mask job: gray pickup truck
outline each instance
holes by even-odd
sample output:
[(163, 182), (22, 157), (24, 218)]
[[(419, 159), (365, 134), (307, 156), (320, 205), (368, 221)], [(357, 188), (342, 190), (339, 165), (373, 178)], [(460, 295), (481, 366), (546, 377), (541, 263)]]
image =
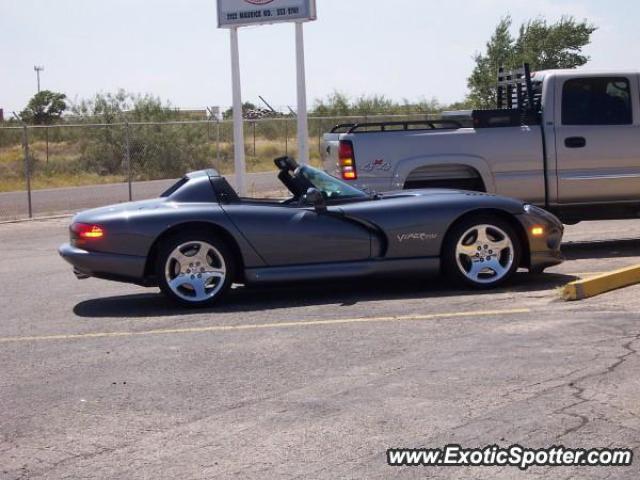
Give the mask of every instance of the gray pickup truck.
[(554, 70), (531, 73), (526, 65), (523, 69), (513, 72), (500, 72), (498, 80), (498, 109), (469, 111), (467, 121), (447, 117), (434, 121), (372, 123), (339, 125), (322, 137), (321, 150), (325, 170), (360, 187), (379, 191), (416, 188), (445, 187), (488, 192), (518, 198), (550, 210), (568, 224), (584, 220), (640, 217), (640, 74), (636, 72), (592, 72), (580, 70)]

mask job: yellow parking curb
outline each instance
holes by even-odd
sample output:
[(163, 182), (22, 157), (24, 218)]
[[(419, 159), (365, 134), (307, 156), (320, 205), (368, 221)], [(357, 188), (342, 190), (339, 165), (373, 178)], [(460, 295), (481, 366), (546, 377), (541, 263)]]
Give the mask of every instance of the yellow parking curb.
[(566, 285), (562, 291), (562, 298), (567, 301), (580, 300), (592, 297), (607, 292), (635, 284), (640, 283), (640, 265), (629, 267), (605, 273), (586, 279), (577, 280)]

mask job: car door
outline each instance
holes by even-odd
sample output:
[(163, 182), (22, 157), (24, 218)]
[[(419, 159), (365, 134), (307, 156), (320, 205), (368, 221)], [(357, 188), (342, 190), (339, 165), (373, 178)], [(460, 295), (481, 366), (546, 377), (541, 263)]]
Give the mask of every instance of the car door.
[(278, 266), (365, 260), (371, 257), (371, 241), (369, 232), (362, 226), (340, 217), (338, 207), (330, 207), (326, 213), (318, 213), (311, 207), (303, 207), (292, 205), (243, 203), (227, 205), (223, 207), (233, 222), (269, 266)]
[(556, 141), (558, 196), (559, 204), (601, 203), (631, 201), (638, 200), (640, 193), (640, 132), (637, 77), (629, 75), (611, 76), (576, 76), (558, 78), (555, 97), (561, 99), (556, 108)]

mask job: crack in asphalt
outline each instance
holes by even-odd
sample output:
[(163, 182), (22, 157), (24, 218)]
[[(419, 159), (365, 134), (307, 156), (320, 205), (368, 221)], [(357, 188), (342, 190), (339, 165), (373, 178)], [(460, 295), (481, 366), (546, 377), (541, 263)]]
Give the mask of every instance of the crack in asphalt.
[[(637, 354), (638, 350), (633, 345), (640, 340), (640, 333), (625, 333), (622, 339), (629, 339), (621, 347), (624, 351), (619, 355), (615, 357), (615, 361), (605, 368), (598, 371), (580, 376), (567, 384), (556, 385), (543, 389), (528, 399), (534, 399), (554, 390), (568, 386), (572, 389), (571, 395), (575, 401), (551, 413), (556, 414), (563, 414), (578, 419), (578, 424), (565, 430), (555, 438), (559, 439), (580, 430), (590, 423), (589, 417), (569, 410), (586, 403), (595, 401), (599, 403), (603, 402), (585, 397), (585, 391), (589, 388), (580, 384), (586, 381), (614, 372), (632, 356)], [(34, 472), (25, 465), (13, 473), (19, 475), (15, 478), (35, 478), (45, 476), (50, 472), (58, 468), (79, 460), (87, 460), (105, 454), (112, 453), (139, 443), (140, 439), (110, 447), (97, 447), (97, 450), (69, 456), (49, 465), (39, 472)], [(245, 400), (229, 406), (229, 410), (243, 408), (269, 399), (274, 396), (269, 395), (259, 399)], [(533, 384), (529, 386), (537, 386), (569, 377), (582, 369), (578, 369)], [(201, 418), (191, 419), (173, 426), (169, 430), (179, 429), (191, 423), (199, 422), (212, 416), (207, 415)], [(478, 421), (477, 417), (452, 428), (457, 430)], [(167, 431), (153, 433), (167, 434)], [(600, 353), (593, 358), (600, 358)]]
[(586, 398), (584, 394), (587, 388), (579, 385), (581, 383), (588, 380), (613, 373), (618, 368), (631, 356), (635, 355), (639, 352), (632, 346), (636, 341), (640, 341), (640, 333), (636, 334), (627, 334), (625, 338), (632, 338), (627, 342), (621, 346), (626, 352), (616, 357), (616, 361), (604, 369), (604, 370), (582, 376), (570, 382), (568, 385), (573, 391), (572, 396), (576, 401), (562, 408), (555, 410), (552, 414), (562, 414), (570, 416), (578, 420), (578, 424), (563, 431), (560, 435), (556, 436), (556, 439), (560, 439), (585, 427), (591, 421), (586, 415), (568, 411), (571, 409), (578, 406), (592, 401), (592, 399)]
[(77, 454), (64, 458), (47, 466), (43, 471), (35, 473), (36, 472), (30, 472), (26, 466), (21, 469), (27, 470), (18, 477), (17, 478), (18, 480), (36, 478), (46, 476), (49, 472), (74, 461), (90, 459), (103, 454), (115, 451), (121, 448), (125, 448), (129, 445), (121, 445), (123, 446), (108, 447), (104, 447), (96, 451)]
[[(513, 394), (521, 393), (533, 387), (541, 386), (549, 383), (559, 381), (559, 380), (571, 377), (577, 373), (585, 370), (589, 367), (582, 367), (560, 375), (551, 377), (541, 381), (521, 386), (506, 392), (499, 397), (512, 400)], [(551, 389), (559, 388), (564, 386), (566, 384), (561, 384), (546, 388), (539, 393), (547, 392)], [(601, 356), (598, 353), (591, 361), (596, 361)], [(535, 397), (529, 397), (534, 399)]]

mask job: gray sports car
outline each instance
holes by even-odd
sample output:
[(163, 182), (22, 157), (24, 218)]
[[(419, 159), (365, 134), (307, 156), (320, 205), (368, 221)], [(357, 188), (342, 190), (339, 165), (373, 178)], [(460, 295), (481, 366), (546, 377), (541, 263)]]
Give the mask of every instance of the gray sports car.
[(78, 278), (94, 277), (160, 287), (165, 294), (182, 305), (195, 306), (210, 305), (221, 298), (233, 282), (250, 284), (382, 275), (445, 273), (460, 283), (479, 288), (495, 287), (510, 278), (520, 266), (537, 273), (563, 260), (559, 251), (564, 227), (552, 214), (517, 200), (483, 193), (438, 189), (375, 193), (360, 191), (314, 167), (298, 165), (292, 158), (283, 157), (274, 160), (279, 171), (278, 177), (291, 193), (291, 197), (285, 201), (240, 198), (223, 177), (212, 169), (188, 174), (157, 199), (116, 205), (82, 212), (75, 216), (70, 228), (71, 242), (58, 248), (61, 256), (73, 265)]

